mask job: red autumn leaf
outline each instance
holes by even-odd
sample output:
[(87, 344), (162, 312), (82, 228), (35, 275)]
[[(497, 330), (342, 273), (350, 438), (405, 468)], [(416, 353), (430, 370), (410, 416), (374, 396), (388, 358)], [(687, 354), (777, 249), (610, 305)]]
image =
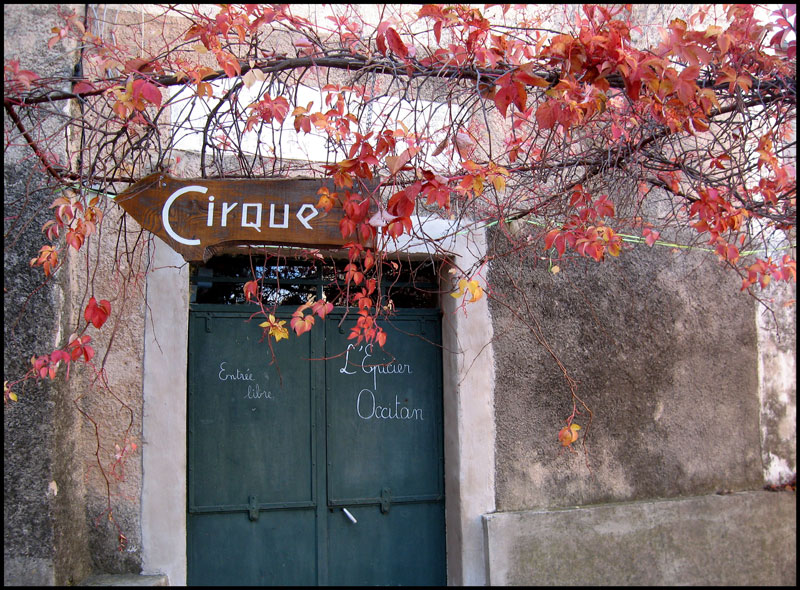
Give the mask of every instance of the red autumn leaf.
[(96, 328), (101, 328), (108, 318), (111, 312), (111, 306), (110, 302), (106, 300), (102, 300), (98, 303), (94, 297), (91, 297), (85, 309), (84, 316), (87, 322), (91, 323)]
[(346, 281), (349, 282), (351, 281), (358, 285), (363, 281), (364, 277), (363, 273), (358, 270), (355, 264), (349, 263), (351, 264), (346, 265), (344, 269), (346, 273)]
[(537, 122), (542, 129), (549, 129), (555, 126), (557, 122), (557, 115), (554, 108), (554, 103), (549, 100), (540, 105), (535, 114)]
[(142, 83), (139, 88), (142, 98), (158, 107), (161, 107), (162, 97), (161, 93), (159, 90), (154, 84), (146, 81), (141, 81)]
[(412, 227), (412, 223), (410, 217), (399, 217), (390, 223), (386, 230), (389, 236), (395, 239), (402, 235), (404, 231), (411, 231)]
[(384, 331), (380, 328), (379, 327), (375, 338), (379, 345), (382, 347), (384, 346), (387, 338), (386, 332)]
[(603, 195), (595, 201), (594, 206), (595, 209), (600, 216), (613, 217), (614, 215), (614, 209), (613, 204), (608, 199), (607, 195)]
[(69, 229), (65, 238), (68, 245), (72, 247), (76, 250), (80, 249), (84, 241), (85, 237), (82, 233), (73, 229)]
[(496, 93), (494, 97), (494, 102), (500, 113), (505, 118), (507, 115), (507, 109), (508, 107), (514, 99), (513, 94), (513, 88), (506, 86)]
[(408, 57), (408, 49), (396, 31), (391, 27), (386, 30), (386, 41), (390, 49), (395, 53), (401, 57), (406, 58)]
[(30, 264), (31, 266), (42, 265), (44, 270), (45, 276), (49, 276), (58, 266), (58, 255), (56, 250), (51, 246), (41, 246), (38, 257), (31, 259)]
[(70, 357), (73, 361), (83, 356), (85, 361), (89, 362), (95, 353), (94, 349), (87, 344), (92, 340), (88, 334), (80, 337), (74, 336), (69, 343), (68, 347), (70, 349)]
[(562, 446), (568, 447), (578, 439), (578, 435), (577, 431), (582, 428), (577, 424), (572, 424), (561, 429), (558, 434), (558, 439)]
[(397, 193), (391, 197), (387, 205), (387, 210), (392, 216), (399, 217), (409, 217), (414, 213), (415, 202), (413, 198), (410, 198), (406, 190), (404, 190)]
[(87, 81), (81, 81), (77, 82), (73, 88), (73, 93), (78, 94), (87, 93), (95, 90), (94, 85)]
[(554, 246), (561, 257), (565, 251), (567, 242), (566, 235), (557, 229), (553, 229), (546, 234), (545, 239), (545, 249), (549, 249)]
[(344, 238), (351, 236), (355, 232), (357, 227), (357, 223), (353, 220), (347, 217), (343, 217), (339, 222), (340, 232)]

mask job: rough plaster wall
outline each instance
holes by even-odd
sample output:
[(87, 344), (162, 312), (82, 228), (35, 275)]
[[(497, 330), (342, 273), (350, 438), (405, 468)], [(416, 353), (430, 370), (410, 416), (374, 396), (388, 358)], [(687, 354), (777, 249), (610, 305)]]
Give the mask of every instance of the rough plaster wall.
[[(96, 363), (104, 362), (106, 386), (99, 386), (92, 371), (77, 371), (70, 381), (71, 393), (86, 416), (81, 417), (81, 440), (79, 451), (81, 470), (86, 483), (85, 519), (89, 528), (89, 546), (93, 570), (105, 573), (139, 573), (141, 569), (141, 545), (140, 498), (142, 470), (141, 458), (142, 374), (144, 318), (144, 249), (146, 237), (141, 235), (139, 226), (127, 219), (124, 240), (134, 250), (130, 256), (114, 255), (118, 234), (110, 229), (119, 227), (120, 209), (109, 202), (104, 221), (106, 230), (89, 243), (88, 254), (93, 261), (90, 272), (94, 273), (87, 290), (85, 247), (78, 256), (72, 256), (68, 302), (74, 325), (79, 323), (90, 296), (110, 301), (113, 315), (100, 331), (90, 327), (87, 331), (92, 337), (97, 352)], [(114, 518), (120, 530), (107, 518), (109, 494)], [(123, 549), (118, 549), (120, 532), (127, 537)], [(129, 269), (133, 270), (134, 278), (126, 279)], [(102, 359), (113, 337), (107, 357)], [(124, 448), (126, 453), (120, 458), (116, 457)], [(112, 267), (112, 259), (117, 259), (118, 266)], [(98, 248), (104, 254), (97, 256)]]
[(770, 310), (763, 307), (756, 308), (759, 346), (759, 370), (761, 401), (762, 458), (764, 466), (764, 479), (771, 485), (786, 483), (796, 476), (796, 304), (784, 306), (781, 302), (796, 299), (796, 284), (771, 284), (765, 294), (774, 301)]
[[(120, 222), (121, 209), (103, 196), (104, 227), (79, 254), (70, 256), (70, 273), (66, 307), (74, 326), (80, 323), (89, 297), (110, 300), (113, 315), (101, 330), (88, 329), (98, 354), (94, 361), (104, 367), (106, 385), (100, 387), (90, 371), (78, 372), (70, 382), (71, 393), (84, 413), (80, 418), (81, 436), (78, 452), (81, 476), (87, 485), (83, 517), (88, 528), (88, 549), (93, 570), (102, 573), (139, 573), (141, 569), (141, 513), (142, 443), (142, 372), (144, 317), (145, 236), (135, 222), (128, 218)], [(124, 27), (131, 23), (140, 25), (143, 15), (138, 6), (89, 6), (90, 17), (99, 19), (91, 24), (94, 34), (128, 45), (158, 43), (158, 30), (152, 26)], [(114, 522), (108, 519), (109, 508), (113, 514)], [(93, 275), (87, 282), (87, 267)], [(124, 543), (120, 543), (120, 533), (126, 537)]]
[[(81, 581), (89, 572), (83, 481), (76, 455), (79, 425), (64, 380), (53, 382), (29, 382), (18, 390), (20, 401), (4, 411), (4, 584), (67, 584)], [(61, 343), (64, 277), (51, 281), (26, 301), (28, 294), (43, 282), (41, 269), (31, 269), (28, 264), (43, 242), (40, 227), (49, 216), (47, 207), (53, 198), (51, 191), (41, 189), (47, 182), (28, 162), (32, 155), (26, 147), (4, 149), (4, 379), (20, 378), (30, 366), (29, 359), (34, 354), (45, 354)], [(71, 74), (75, 56), (74, 45), (63, 44), (49, 51), (45, 45), (53, 27), (59, 23), (55, 5), (4, 5), (4, 54), (7, 59), (19, 59), (22, 68), (33, 70), (41, 76)], [(6, 115), (4, 123), (8, 130), (12, 124)], [(46, 131), (55, 131), (51, 124)]]
[[(566, 265), (560, 274), (547, 273), (547, 264), (535, 266), (531, 259), (508, 259), (492, 268), (489, 281), (514, 310), (525, 311), (523, 300), (511, 285), (515, 282), (527, 298), (551, 348), (579, 384), (578, 393), (595, 414), (589, 437), (589, 472), (583, 455), (560, 450), (556, 435), (571, 412), (570, 392), (561, 373), (546, 351), (507, 308), (493, 301), (497, 380), (495, 398), (497, 422), (497, 510), (514, 510), (711, 493), (721, 490), (757, 489), (763, 485), (761, 470), (756, 336), (753, 299), (739, 293), (740, 280), (696, 256), (642, 247), (599, 265), (591, 261)], [(495, 233), (497, 247), (505, 240)], [(576, 420), (586, 426), (586, 414)]]

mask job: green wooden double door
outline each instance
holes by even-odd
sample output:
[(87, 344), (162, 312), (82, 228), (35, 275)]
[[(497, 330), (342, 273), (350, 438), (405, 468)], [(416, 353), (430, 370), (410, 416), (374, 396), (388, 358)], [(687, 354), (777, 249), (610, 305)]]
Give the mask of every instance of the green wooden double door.
[(193, 585), (441, 585), (446, 582), (443, 468), (440, 320), (436, 310), (401, 311), (386, 329), (389, 337), (385, 347), (354, 345), (347, 338), (354, 321), (336, 311), (305, 335), (274, 343), (275, 363), (256, 319), (247, 322), (253, 307), (194, 305), (190, 313), (188, 396), (188, 584)]

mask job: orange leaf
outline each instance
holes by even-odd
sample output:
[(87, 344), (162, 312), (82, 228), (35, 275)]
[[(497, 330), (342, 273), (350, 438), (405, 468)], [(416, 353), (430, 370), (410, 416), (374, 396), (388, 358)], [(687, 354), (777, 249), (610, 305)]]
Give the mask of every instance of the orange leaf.
[(651, 247), (653, 246), (660, 236), (660, 232), (654, 231), (647, 228), (643, 229), (643, 235), (645, 239), (646, 244)]
[(558, 439), (561, 444), (566, 447), (570, 445), (575, 442), (578, 438), (577, 432), (581, 427), (577, 424), (573, 424), (566, 426), (559, 431), (558, 435)]
[(304, 316), (301, 311), (294, 313), (290, 325), (295, 332), (299, 336), (306, 332), (310, 331), (314, 324), (315, 320), (313, 315)]
[(258, 284), (256, 280), (252, 280), (245, 283), (244, 288), (244, 292), (246, 301), (257, 300), (257, 294)]

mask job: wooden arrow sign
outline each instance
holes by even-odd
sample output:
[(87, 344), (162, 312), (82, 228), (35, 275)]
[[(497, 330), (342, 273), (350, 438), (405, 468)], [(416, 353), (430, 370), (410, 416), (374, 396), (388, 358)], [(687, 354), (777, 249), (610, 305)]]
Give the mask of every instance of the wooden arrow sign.
[(238, 244), (274, 244), (316, 247), (338, 247), (349, 241), (342, 238), (339, 225), (344, 213), (341, 208), (334, 208), (328, 214), (316, 208), (319, 198), (318, 189), (324, 186), (334, 193), (335, 189), (332, 179), (176, 179), (162, 173), (155, 173), (144, 178), (116, 197), (115, 201), (145, 229), (161, 238), (189, 262), (204, 260), (211, 256), (211, 247)]

